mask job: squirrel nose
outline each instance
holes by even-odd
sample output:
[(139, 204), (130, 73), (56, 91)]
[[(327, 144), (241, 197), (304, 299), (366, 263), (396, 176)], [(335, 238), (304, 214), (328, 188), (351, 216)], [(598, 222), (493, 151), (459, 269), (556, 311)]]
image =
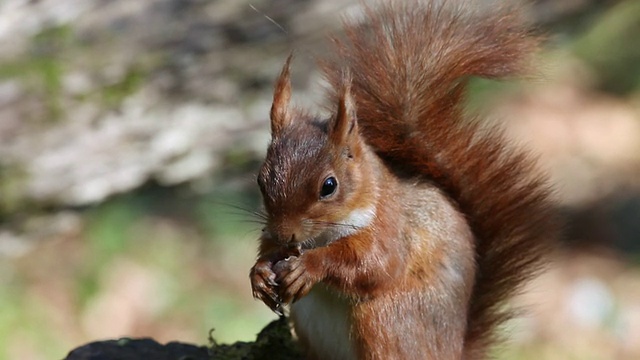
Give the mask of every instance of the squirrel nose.
[(296, 241), (296, 237), (295, 233), (291, 232), (283, 232), (285, 233), (280, 233), (278, 237), (277, 237), (279, 241), (282, 245), (288, 245), (293, 243)]
[(296, 237), (295, 233), (289, 229), (284, 229), (281, 227), (273, 227), (271, 228), (267, 227), (262, 231), (267, 234), (269, 238), (273, 240), (277, 243), (281, 245), (286, 245), (291, 243), (295, 241)]
[(300, 239), (300, 228), (299, 223), (285, 219), (273, 223), (268, 227), (272, 236), (276, 241), (282, 245), (286, 245), (294, 243)]
[(279, 242), (284, 246), (289, 247), (296, 246), (297, 242), (300, 241), (301, 237), (299, 233), (290, 230), (290, 231), (282, 233), (278, 236)]

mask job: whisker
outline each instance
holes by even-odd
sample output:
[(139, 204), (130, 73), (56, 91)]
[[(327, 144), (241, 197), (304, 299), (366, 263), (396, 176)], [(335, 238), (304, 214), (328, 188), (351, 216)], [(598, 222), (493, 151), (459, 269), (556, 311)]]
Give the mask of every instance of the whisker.
[(257, 218), (256, 221), (262, 222), (266, 222), (267, 219), (265, 218), (249, 212), (224, 212), (227, 214), (239, 217), (246, 217), (248, 216), (254, 218), (254, 217)]
[(240, 211), (238, 212), (226, 212), (233, 215), (249, 215), (263, 220), (264, 221), (268, 221), (268, 216), (263, 212), (258, 210), (258, 211), (234, 204), (230, 203), (213, 200), (209, 200), (210, 202), (230, 208)]
[(258, 10), (253, 4), (249, 4), (250, 7), (255, 11), (263, 16), (269, 21), (281, 30), (283, 33), (288, 35), (288, 33), (284, 27), (277, 22), (272, 18), (261, 11)]
[(256, 229), (252, 229), (254, 230), (249, 230), (245, 232), (245, 233), (241, 236), (246, 237), (251, 233), (253, 233), (260, 230)]
[(321, 225), (327, 227), (344, 227), (356, 230), (358, 230), (362, 229), (362, 227), (355, 225), (335, 222), (331, 222), (318, 220), (312, 220), (311, 222), (315, 225)]
[(225, 205), (240, 211), (243, 213), (253, 215), (261, 218), (266, 220), (267, 218), (266, 214), (262, 213), (262, 212), (250, 209), (245, 208), (237, 205), (231, 204), (223, 204)]
[(317, 245), (317, 243), (316, 238), (309, 238), (302, 242), (303, 247), (311, 248), (315, 248)]
[(250, 223), (262, 225), (266, 225), (266, 222), (260, 220), (250, 219), (239, 219), (236, 221), (246, 223)]

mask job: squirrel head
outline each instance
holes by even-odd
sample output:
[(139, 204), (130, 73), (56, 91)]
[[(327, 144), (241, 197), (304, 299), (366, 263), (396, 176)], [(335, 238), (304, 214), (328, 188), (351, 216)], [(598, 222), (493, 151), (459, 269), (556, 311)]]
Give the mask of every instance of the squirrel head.
[(375, 215), (375, 183), (372, 179), (370, 159), (372, 153), (359, 134), (355, 106), (350, 93), (350, 78), (345, 76), (335, 114), (326, 120), (317, 119), (299, 110), (290, 108), (291, 87), (289, 76), (290, 55), (276, 83), (273, 103), (270, 114), (272, 139), (264, 162), (258, 176), (258, 184), (262, 193), (267, 220), (264, 236), (283, 246), (315, 247), (325, 245), (333, 241), (356, 232), (370, 223)]

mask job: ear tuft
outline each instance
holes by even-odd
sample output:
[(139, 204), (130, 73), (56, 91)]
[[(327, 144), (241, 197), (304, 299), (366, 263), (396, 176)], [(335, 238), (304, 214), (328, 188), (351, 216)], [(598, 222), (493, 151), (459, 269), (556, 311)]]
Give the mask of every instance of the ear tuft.
[(358, 136), (357, 125), (356, 106), (351, 91), (351, 77), (348, 72), (343, 74), (342, 79), (342, 86), (340, 90), (337, 112), (330, 125), (330, 137), (332, 142), (336, 145), (352, 145), (354, 140), (355, 142)]
[(291, 115), (289, 110), (289, 106), (291, 95), (290, 70), (290, 63), (293, 56), (292, 52), (287, 58), (275, 85), (273, 101), (270, 114), (271, 124), (271, 130), (272, 136), (274, 136), (281, 132), (284, 128), (290, 125), (291, 121)]

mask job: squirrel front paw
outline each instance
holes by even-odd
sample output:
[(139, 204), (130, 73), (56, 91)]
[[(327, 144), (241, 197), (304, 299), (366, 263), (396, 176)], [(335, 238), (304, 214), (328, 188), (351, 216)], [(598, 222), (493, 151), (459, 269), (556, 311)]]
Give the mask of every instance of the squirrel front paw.
[(305, 259), (309, 254), (298, 256), (291, 256), (279, 261), (274, 265), (273, 270), (276, 274), (275, 280), (278, 284), (278, 297), (284, 304), (294, 302), (306, 295), (319, 280), (309, 268), (305, 264)]
[(276, 290), (278, 286), (276, 280), (277, 276), (273, 269), (274, 264), (271, 260), (265, 259), (259, 259), (250, 271), (250, 277), (253, 295), (253, 297), (260, 300), (268, 306), (273, 311), (280, 316), (283, 316), (282, 305), (283, 304)]

